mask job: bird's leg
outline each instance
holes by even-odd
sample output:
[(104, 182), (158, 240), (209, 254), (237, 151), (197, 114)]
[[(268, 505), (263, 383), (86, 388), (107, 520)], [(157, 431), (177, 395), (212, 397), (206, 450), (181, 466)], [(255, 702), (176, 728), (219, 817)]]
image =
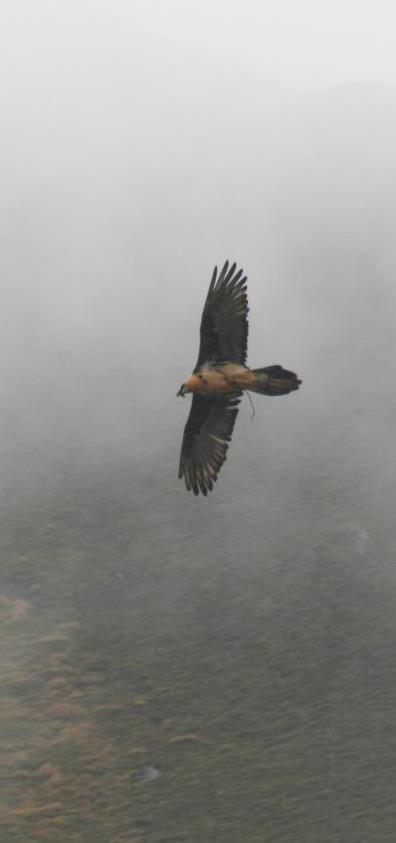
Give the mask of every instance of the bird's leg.
[(247, 395), (251, 405), (252, 409), (252, 414), (250, 420), (251, 421), (252, 421), (255, 414), (255, 408), (251, 397), (249, 391), (245, 390), (246, 395)]

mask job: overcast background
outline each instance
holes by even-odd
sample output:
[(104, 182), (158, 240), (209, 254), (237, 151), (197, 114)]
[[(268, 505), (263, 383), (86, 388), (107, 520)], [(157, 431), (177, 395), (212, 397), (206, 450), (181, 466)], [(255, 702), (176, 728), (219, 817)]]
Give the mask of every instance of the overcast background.
[[(33, 840), (133, 843), (165, 841), (394, 842), (395, 720), (395, 444), (396, 94), (395, 7), (391, 2), (149, 0), (2, 1), (0, 11), (1, 324), (0, 337), (2, 562), (0, 613), (3, 630), (3, 766), (7, 764), (0, 805), (4, 842)], [(257, 396), (254, 422), (247, 401), (242, 405), (228, 458), (212, 496), (194, 499), (176, 478), (180, 444), (189, 404), (174, 395), (196, 360), (200, 314), (213, 267), (227, 258), (243, 266), (249, 278), (249, 362), (257, 366), (280, 363), (297, 371), (304, 381), (300, 392), (275, 401)], [(149, 764), (161, 771), (156, 780), (136, 783), (134, 774)]]

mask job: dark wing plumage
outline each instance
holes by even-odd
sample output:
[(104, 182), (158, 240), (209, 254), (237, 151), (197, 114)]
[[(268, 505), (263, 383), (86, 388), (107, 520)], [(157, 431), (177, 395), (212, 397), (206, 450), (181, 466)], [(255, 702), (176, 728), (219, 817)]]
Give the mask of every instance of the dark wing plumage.
[(237, 273), (235, 262), (230, 268), (227, 260), (217, 278), (217, 267), (215, 267), (209, 288), (202, 316), (200, 331), (200, 346), (198, 360), (194, 371), (198, 370), (202, 364), (208, 361), (216, 363), (233, 362), (241, 364), (245, 363), (247, 352), (248, 324), (247, 316), (248, 308), (246, 284), (247, 280), (241, 268)]
[(241, 391), (236, 390), (227, 394), (204, 395), (197, 393), (193, 395), (190, 413), (185, 427), (180, 458), (179, 473), (179, 478), (184, 477), (187, 489), (198, 495), (200, 491), (205, 495), (211, 490), (221, 467), (226, 458), (228, 447), (232, 434), (238, 410), (239, 399), (241, 395)]

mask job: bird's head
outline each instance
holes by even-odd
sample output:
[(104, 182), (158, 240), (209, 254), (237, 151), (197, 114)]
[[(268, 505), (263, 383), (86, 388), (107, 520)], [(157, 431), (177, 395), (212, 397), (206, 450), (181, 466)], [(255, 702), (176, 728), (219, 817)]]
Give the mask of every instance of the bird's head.
[(182, 385), (177, 395), (185, 396), (186, 394), (191, 393), (200, 392), (203, 388), (203, 381), (202, 376), (198, 373), (193, 373), (188, 376), (186, 380)]

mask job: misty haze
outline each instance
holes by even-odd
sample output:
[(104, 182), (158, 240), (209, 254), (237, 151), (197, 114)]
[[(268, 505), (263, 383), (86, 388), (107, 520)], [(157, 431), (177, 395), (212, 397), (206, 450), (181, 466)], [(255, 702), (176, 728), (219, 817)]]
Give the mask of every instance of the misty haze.
[[(168, 0), (170, 20), (151, 25), (155, 4), (94, 2), (60, 4), (6, 2), (1, 52), (8, 83), (2, 88), (1, 241), (2, 328), (0, 333), (1, 449), (1, 744), (0, 838), (3, 843), (210, 843), (394, 843), (395, 837), (396, 716), (395, 448), (396, 80), (377, 79), (369, 72), (319, 87), (278, 81), (261, 63), (255, 22), (265, 28), (265, 10), (251, 3), (252, 20), (244, 23), (239, 51), (234, 2), (228, 53), (226, 4), (218, 3), (226, 18), (217, 56), (214, 36), (199, 19), (194, 39), (176, 1)], [(214, 264), (236, 261), (249, 277), (249, 366), (282, 364), (303, 378), (300, 391), (274, 399), (256, 395), (254, 420), (247, 398), (243, 398), (227, 460), (212, 493), (195, 498), (177, 477), (181, 440), (190, 402), (174, 396), (197, 359), (201, 314)]]

